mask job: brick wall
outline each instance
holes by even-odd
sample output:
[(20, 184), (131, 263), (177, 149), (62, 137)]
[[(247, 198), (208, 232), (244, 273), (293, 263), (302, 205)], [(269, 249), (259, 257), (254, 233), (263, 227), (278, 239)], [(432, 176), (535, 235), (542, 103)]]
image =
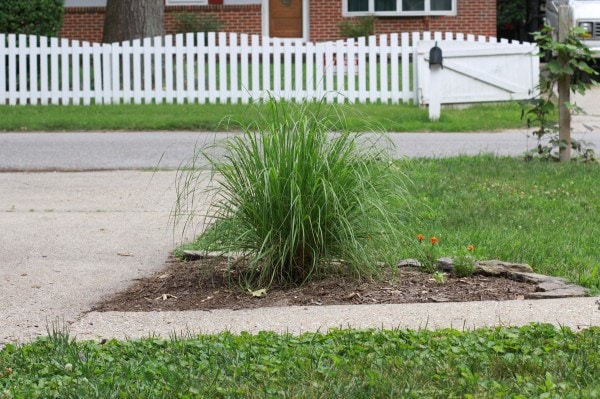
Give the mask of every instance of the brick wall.
[[(403, 17), (378, 17), (375, 21), (375, 34), (398, 32), (427, 31), (458, 32), (468, 34), (496, 36), (496, 0), (457, 0), (458, 6), (458, 16)], [(189, 6), (165, 7), (165, 26), (167, 33), (175, 33), (175, 14), (183, 12), (209, 13), (225, 23), (221, 31), (254, 34), (262, 34), (261, 20), (262, 14), (260, 5), (211, 5), (207, 6)], [(63, 27), (60, 35), (67, 38), (95, 42), (101, 42), (104, 19), (104, 8), (67, 8)], [(310, 5), (310, 41), (332, 40), (340, 38), (339, 22), (343, 20), (342, 13), (342, 0), (311, 0)]]
[(102, 42), (102, 36), (105, 12), (103, 7), (70, 8), (65, 9), (64, 22), (60, 33), (60, 37), (91, 42)]
[(165, 12), (165, 28), (168, 33), (176, 33), (176, 18), (177, 14), (188, 12), (206, 14), (211, 14), (223, 23), (220, 31), (229, 32), (233, 32), (262, 35), (262, 29), (261, 25), (262, 17), (262, 10), (260, 5), (232, 5), (226, 6), (211, 5), (207, 6), (174, 6), (166, 7)]
[[(165, 9), (165, 31), (171, 34), (176, 33), (176, 14), (188, 12), (211, 14), (224, 23), (221, 30), (227, 32), (233, 32), (253, 34), (263, 34), (261, 25), (262, 13), (260, 5), (236, 5), (228, 6), (211, 5), (207, 6), (170, 6)], [(61, 37), (77, 40), (93, 42), (101, 42), (104, 22), (104, 8), (90, 7), (86, 8), (66, 8), (63, 27), (60, 32)]]
[[(496, 36), (496, 0), (457, 0), (457, 16), (403, 17), (377, 17), (375, 21), (375, 34), (394, 33), (420, 31), (434, 31), (451, 32), (490, 36)], [(342, 13), (342, 0), (313, 0), (310, 4), (310, 36), (312, 41), (321, 41), (338, 39), (340, 35), (339, 22), (343, 20)]]

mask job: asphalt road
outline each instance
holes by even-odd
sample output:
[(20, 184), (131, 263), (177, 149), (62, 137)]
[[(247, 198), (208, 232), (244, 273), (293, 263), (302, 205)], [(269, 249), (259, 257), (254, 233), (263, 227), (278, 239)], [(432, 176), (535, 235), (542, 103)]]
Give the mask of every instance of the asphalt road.
[[(42, 171), (125, 170), (155, 168), (174, 169), (187, 164), (194, 158), (195, 152), (202, 148), (214, 155), (220, 154), (214, 143), (231, 135), (226, 133), (168, 132), (80, 132), (76, 133), (0, 133), (0, 171)], [(387, 135), (393, 143), (393, 156), (397, 158), (404, 157), (431, 157), (450, 156), (459, 154), (472, 155), (483, 153), (511, 156), (519, 156), (536, 145), (536, 141), (525, 131), (507, 131), (490, 133), (395, 133)], [(582, 137), (594, 144), (595, 148), (600, 149), (600, 131), (584, 134), (575, 134), (574, 137)], [(206, 161), (200, 159), (195, 166), (207, 167)]]
[[(10, 133), (0, 133), (0, 171), (108, 170), (121, 170), (155, 168), (175, 169), (191, 161), (197, 149), (207, 149), (212, 155), (219, 155), (218, 151), (209, 147), (231, 134), (225, 133), (182, 132), (106, 132), (42, 133)], [(459, 154), (472, 155), (483, 153), (511, 156), (519, 156), (536, 145), (536, 141), (527, 129), (501, 132), (463, 133), (391, 133), (387, 135), (394, 144), (393, 156), (397, 158), (404, 157), (431, 157), (450, 156)], [(586, 92), (585, 96), (574, 95), (572, 101), (582, 108), (586, 114), (573, 116), (573, 137), (590, 143), (600, 153), (600, 86)], [(208, 166), (201, 158), (196, 166)]]

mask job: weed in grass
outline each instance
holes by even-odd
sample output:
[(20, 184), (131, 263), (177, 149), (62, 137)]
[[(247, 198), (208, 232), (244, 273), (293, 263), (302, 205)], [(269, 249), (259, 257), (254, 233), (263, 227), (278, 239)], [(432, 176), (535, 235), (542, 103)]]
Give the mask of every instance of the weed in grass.
[[(314, 112), (305, 106), (270, 100), (268, 114), (261, 120), (247, 127), (243, 135), (233, 137), (222, 143), (226, 156), (216, 158), (205, 152), (199, 153), (208, 160), (215, 175), (213, 187), (208, 189), (213, 199), (210, 215), (215, 222), (204, 236), (209, 246), (246, 253), (250, 260), (244, 285), (265, 288), (274, 283), (298, 284), (334, 271), (359, 277), (376, 275), (378, 270), (375, 264), (382, 252), (373, 253), (373, 248), (391, 248), (397, 244), (404, 209), (390, 209), (391, 201), (402, 201), (404, 190), (403, 174), (387, 161), (387, 151), (373, 135), (357, 135), (344, 132), (329, 135), (327, 120), (319, 111)], [(196, 169), (188, 169), (188, 173), (181, 174), (175, 213), (180, 215), (182, 210), (193, 208), (198, 180)]]

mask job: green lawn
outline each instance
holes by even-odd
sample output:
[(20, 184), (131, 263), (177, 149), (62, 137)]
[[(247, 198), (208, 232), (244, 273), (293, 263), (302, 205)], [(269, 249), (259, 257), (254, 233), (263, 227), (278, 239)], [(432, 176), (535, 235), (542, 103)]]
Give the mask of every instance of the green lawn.
[[(237, 131), (255, 121), (264, 110), (264, 106), (234, 104), (134, 105), (61, 106), (0, 106), (0, 131), (24, 132), (29, 131), (103, 131), (107, 130), (134, 131), (148, 130), (153, 131), (177, 130), (192, 131)], [(341, 128), (339, 115), (343, 114), (344, 126), (351, 131), (424, 132), (428, 131), (459, 132), (491, 131), (526, 127), (520, 116), (520, 106), (514, 102), (497, 105), (481, 105), (463, 109), (443, 109), (439, 122), (430, 122), (428, 118), (428, 110), (408, 104), (387, 105), (383, 104), (326, 105), (331, 116), (328, 122), (333, 130)]]
[(480, 258), (529, 263), (539, 273), (565, 277), (598, 292), (600, 288), (600, 253), (593, 237), (600, 235), (600, 191), (600, 164), (527, 162), (513, 158), (490, 157), (465, 157), (435, 160), (421, 160), (407, 161), (400, 165), (414, 184), (409, 185), (415, 205), (416, 220), (408, 225), (417, 226), (420, 220), (424, 235), (436, 235), (440, 240), (440, 246), (452, 251), (470, 244), (476, 247), (475, 255)]

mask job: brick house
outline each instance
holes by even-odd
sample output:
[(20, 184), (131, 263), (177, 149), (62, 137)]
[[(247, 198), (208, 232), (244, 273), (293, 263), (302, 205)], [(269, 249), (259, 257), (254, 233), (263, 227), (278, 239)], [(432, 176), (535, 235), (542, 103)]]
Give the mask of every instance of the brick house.
[[(180, 13), (203, 13), (210, 14), (223, 23), (222, 31), (264, 35), (275, 37), (290, 37), (313, 41), (324, 41), (342, 38), (339, 23), (344, 20), (370, 15), (375, 17), (374, 26), (375, 34), (398, 32), (429, 31), (456, 32), (479, 35), (496, 36), (496, 0), (231, 0), (165, 0), (165, 26), (167, 33), (176, 33), (176, 16)], [(101, 41), (104, 21), (104, 7), (107, 0), (66, 0), (66, 11), (61, 36), (67, 38), (95, 42)]]

